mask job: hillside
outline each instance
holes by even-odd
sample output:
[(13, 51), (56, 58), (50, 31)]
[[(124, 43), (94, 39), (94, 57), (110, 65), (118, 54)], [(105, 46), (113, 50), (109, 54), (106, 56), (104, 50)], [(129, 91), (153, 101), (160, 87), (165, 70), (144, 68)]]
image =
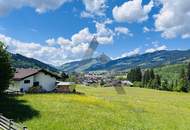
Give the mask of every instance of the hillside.
[(29, 58), (19, 54), (11, 54), (11, 62), (13, 66), (13, 67), (18, 68), (38, 68), (45, 69), (56, 72), (58, 71), (57, 69), (51, 66), (40, 61), (33, 58)]
[(174, 81), (179, 79), (181, 71), (184, 67), (185, 70), (187, 66), (187, 64), (175, 64), (173, 65), (168, 65), (160, 67), (158, 67), (154, 69), (157, 74), (161, 75), (162, 79), (167, 79), (168, 81), (172, 81), (172, 80)]
[(98, 63), (96, 58), (74, 62), (68, 63), (61, 66), (61, 68), (62, 70), (71, 72), (75, 71), (79, 72), (84, 71), (126, 71), (130, 69), (135, 67), (148, 68), (160, 67), (160, 66), (176, 64), (181, 64), (190, 61), (190, 50), (182, 51), (176, 50), (170, 51), (162, 50), (164, 51), (159, 51), (151, 53), (145, 53), (145, 54), (128, 57), (126, 57), (114, 60), (108, 60), (108, 62), (103, 63), (99, 62)]
[(85, 71), (92, 66), (96, 64), (97, 65), (102, 65), (108, 63), (111, 59), (107, 56), (105, 54), (101, 54), (101, 55), (95, 58), (86, 59), (81, 61), (76, 61), (68, 63), (65, 64), (60, 67), (59, 68), (64, 71), (69, 72), (81, 72)]

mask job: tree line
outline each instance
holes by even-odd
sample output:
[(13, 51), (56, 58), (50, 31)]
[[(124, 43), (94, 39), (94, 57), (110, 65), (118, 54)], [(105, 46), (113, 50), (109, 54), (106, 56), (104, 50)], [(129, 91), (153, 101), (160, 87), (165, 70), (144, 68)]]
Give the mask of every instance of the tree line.
[(190, 90), (190, 62), (187, 67), (188, 68), (183, 68), (181, 71), (179, 78), (175, 80), (171, 80), (163, 79), (161, 75), (157, 74), (155, 74), (154, 69), (147, 69), (143, 70), (139, 67), (132, 69), (128, 72), (127, 77), (128, 80), (134, 83), (134, 87), (135, 86), (146, 88), (156, 89), (160, 90), (173, 91), (178, 91), (189, 92)]

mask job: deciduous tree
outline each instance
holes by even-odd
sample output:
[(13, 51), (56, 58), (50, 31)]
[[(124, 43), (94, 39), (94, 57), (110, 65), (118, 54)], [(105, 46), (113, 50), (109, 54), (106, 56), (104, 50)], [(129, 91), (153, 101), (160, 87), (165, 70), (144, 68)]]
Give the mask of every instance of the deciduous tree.
[(4, 90), (8, 89), (11, 79), (13, 76), (13, 70), (11, 66), (10, 60), (10, 56), (6, 49), (5, 45), (1, 42), (0, 43), (0, 93), (1, 95), (4, 91)]

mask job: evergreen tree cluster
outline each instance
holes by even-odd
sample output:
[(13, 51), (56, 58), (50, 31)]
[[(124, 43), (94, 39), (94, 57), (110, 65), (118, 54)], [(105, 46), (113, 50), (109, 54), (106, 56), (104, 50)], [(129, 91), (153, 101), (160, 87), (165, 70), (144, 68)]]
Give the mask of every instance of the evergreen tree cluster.
[(136, 84), (138, 84), (139, 87), (149, 88), (163, 90), (172, 91), (174, 89), (174, 85), (175, 85), (177, 81), (174, 84), (173, 80), (170, 84), (170, 82), (167, 81), (169, 80), (164, 79), (162, 80), (160, 76), (161, 75), (155, 74), (155, 73), (153, 69), (147, 69), (143, 71), (139, 68), (134, 68), (136, 69), (131, 69), (127, 76), (127, 79), (132, 82)]
[(189, 92), (190, 90), (190, 62), (187, 67), (187, 71), (185, 71), (184, 67), (181, 71), (180, 77), (179, 80), (179, 87), (181, 91), (185, 92)]
[(134, 85), (136, 86), (148, 88), (163, 90), (170, 91), (178, 91), (189, 92), (190, 90), (190, 62), (187, 67), (188, 68), (183, 68), (181, 71), (180, 76), (178, 80), (173, 80), (161, 79), (161, 76), (155, 73), (153, 69), (147, 69), (142, 71), (140, 68), (131, 69), (128, 74), (127, 77), (128, 80), (139, 85)]
[(153, 69), (147, 69), (146, 71), (145, 69), (142, 79), (143, 88), (144, 87), (156, 89), (160, 89), (161, 87), (161, 79), (159, 75), (155, 74)]
[(141, 81), (142, 77), (142, 73), (140, 67), (133, 69), (131, 69), (127, 76), (127, 79), (132, 82), (139, 81)]

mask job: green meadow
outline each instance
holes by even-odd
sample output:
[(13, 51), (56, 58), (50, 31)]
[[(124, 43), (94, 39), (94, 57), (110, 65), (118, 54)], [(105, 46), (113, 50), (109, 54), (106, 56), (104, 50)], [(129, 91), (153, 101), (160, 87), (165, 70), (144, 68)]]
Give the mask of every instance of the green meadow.
[[(78, 86), (77, 90), (84, 93), (80, 95), (68, 94), (36, 94), (30, 95), (28, 94), (14, 98), (10, 98), (8, 102), (0, 103), (2, 105), (7, 108), (2, 109), (2, 106), (0, 109), (5, 111), (5, 113), (8, 117), (12, 118), (18, 122), (23, 124), (27, 126), (31, 130), (190, 130), (190, 94), (185, 93), (169, 92), (153, 90), (149, 89), (137, 88), (133, 88), (125, 87), (125, 93), (119, 95), (115, 89), (111, 87), (107, 88), (96, 87), (98, 88), (90, 87), (84, 87)], [(18, 104), (11, 103), (11, 100), (14, 100), (18, 102)]]

